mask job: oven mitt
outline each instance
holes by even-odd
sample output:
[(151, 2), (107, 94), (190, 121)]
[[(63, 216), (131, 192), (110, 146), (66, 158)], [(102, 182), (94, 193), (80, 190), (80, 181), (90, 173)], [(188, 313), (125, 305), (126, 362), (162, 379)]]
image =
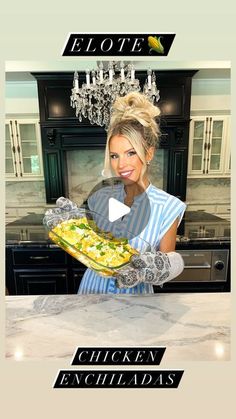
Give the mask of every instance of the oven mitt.
[(85, 209), (83, 208), (78, 207), (77, 204), (64, 197), (59, 197), (56, 202), (56, 206), (47, 210), (43, 219), (43, 223), (47, 229), (51, 230), (52, 229), (58, 225), (58, 224), (71, 218), (82, 217), (83, 217), (85, 213)]
[(176, 252), (163, 253), (159, 251), (157, 252), (147, 252), (141, 255), (133, 255), (130, 260), (130, 264), (126, 267), (120, 269), (116, 276), (116, 286), (119, 288), (131, 288), (142, 282), (145, 282), (154, 285), (162, 286), (166, 282), (178, 276), (184, 270), (184, 261), (180, 254)]
[(77, 209), (79, 209), (78, 208), (77, 204), (71, 201), (67, 198), (63, 197), (61, 197), (57, 199), (56, 204), (57, 207), (64, 211), (71, 211)]

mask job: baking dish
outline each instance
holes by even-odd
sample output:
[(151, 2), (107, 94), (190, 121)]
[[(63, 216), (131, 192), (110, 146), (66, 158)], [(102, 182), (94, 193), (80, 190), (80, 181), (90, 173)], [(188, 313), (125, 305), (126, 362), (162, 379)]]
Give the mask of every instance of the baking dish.
[(125, 232), (126, 237), (121, 237), (113, 232), (109, 229), (103, 229), (97, 226), (109, 226), (110, 223), (102, 215), (84, 208), (74, 208), (70, 210), (65, 210), (58, 208), (47, 211), (43, 220), (44, 225), (48, 231), (50, 239), (68, 253), (86, 266), (92, 269), (103, 276), (113, 276), (117, 273), (119, 269), (127, 265), (132, 255), (141, 253), (150, 250), (150, 244), (140, 237), (130, 238), (127, 229)]

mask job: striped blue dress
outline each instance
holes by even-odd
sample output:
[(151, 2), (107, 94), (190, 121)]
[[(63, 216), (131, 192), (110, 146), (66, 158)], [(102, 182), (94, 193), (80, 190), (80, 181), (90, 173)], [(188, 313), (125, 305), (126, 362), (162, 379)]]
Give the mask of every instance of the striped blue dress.
[[(186, 204), (179, 199), (160, 189), (150, 184), (145, 191), (148, 197), (151, 211), (147, 225), (139, 235), (133, 238), (129, 239), (129, 244), (138, 250), (143, 251), (147, 250), (147, 242), (151, 245), (151, 250), (158, 250), (161, 240), (178, 216), (178, 225), (180, 224), (186, 208)], [(103, 215), (105, 223), (101, 224), (101, 218), (96, 220), (99, 227), (107, 231), (111, 231), (116, 236), (118, 236), (127, 237), (127, 231), (134, 231), (145, 215), (145, 205), (147, 201), (140, 195), (135, 197), (130, 213), (115, 223), (109, 223), (108, 218), (108, 201), (111, 196), (123, 203), (126, 196), (123, 183), (110, 187), (105, 187), (94, 193), (88, 200), (88, 205), (91, 210)], [(82, 279), (79, 287), (78, 294), (148, 294), (153, 293), (153, 289), (152, 285), (145, 283), (141, 283), (132, 288), (126, 289), (120, 289), (115, 286), (115, 278), (101, 276), (91, 269), (87, 269)], [(138, 220), (131, 213), (138, 209)]]

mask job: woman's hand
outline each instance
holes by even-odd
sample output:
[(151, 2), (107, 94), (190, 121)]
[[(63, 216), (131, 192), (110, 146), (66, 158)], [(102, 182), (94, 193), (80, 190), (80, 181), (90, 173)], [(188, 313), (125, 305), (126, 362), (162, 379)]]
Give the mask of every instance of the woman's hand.
[(154, 285), (162, 286), (165, 282), (169, 281), (179, 275), (184, 270), (184, 263), (180, 253), (174, 252), (164, 253), (159, 251), (157, 252), (147, 252), (141, 255), (133, 255), (128, 266), (119, 270), (116, 279), (116, 286), (119, 288), (131, 288), (142, 282), (145, 282)]

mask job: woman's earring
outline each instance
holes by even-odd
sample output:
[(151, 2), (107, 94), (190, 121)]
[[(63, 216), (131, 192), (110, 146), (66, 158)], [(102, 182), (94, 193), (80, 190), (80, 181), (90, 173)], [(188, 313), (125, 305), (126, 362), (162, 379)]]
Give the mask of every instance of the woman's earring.
[(101, 173), (102, 177), (106, 177), (105, 174), (105, 170), (103, 169)]

